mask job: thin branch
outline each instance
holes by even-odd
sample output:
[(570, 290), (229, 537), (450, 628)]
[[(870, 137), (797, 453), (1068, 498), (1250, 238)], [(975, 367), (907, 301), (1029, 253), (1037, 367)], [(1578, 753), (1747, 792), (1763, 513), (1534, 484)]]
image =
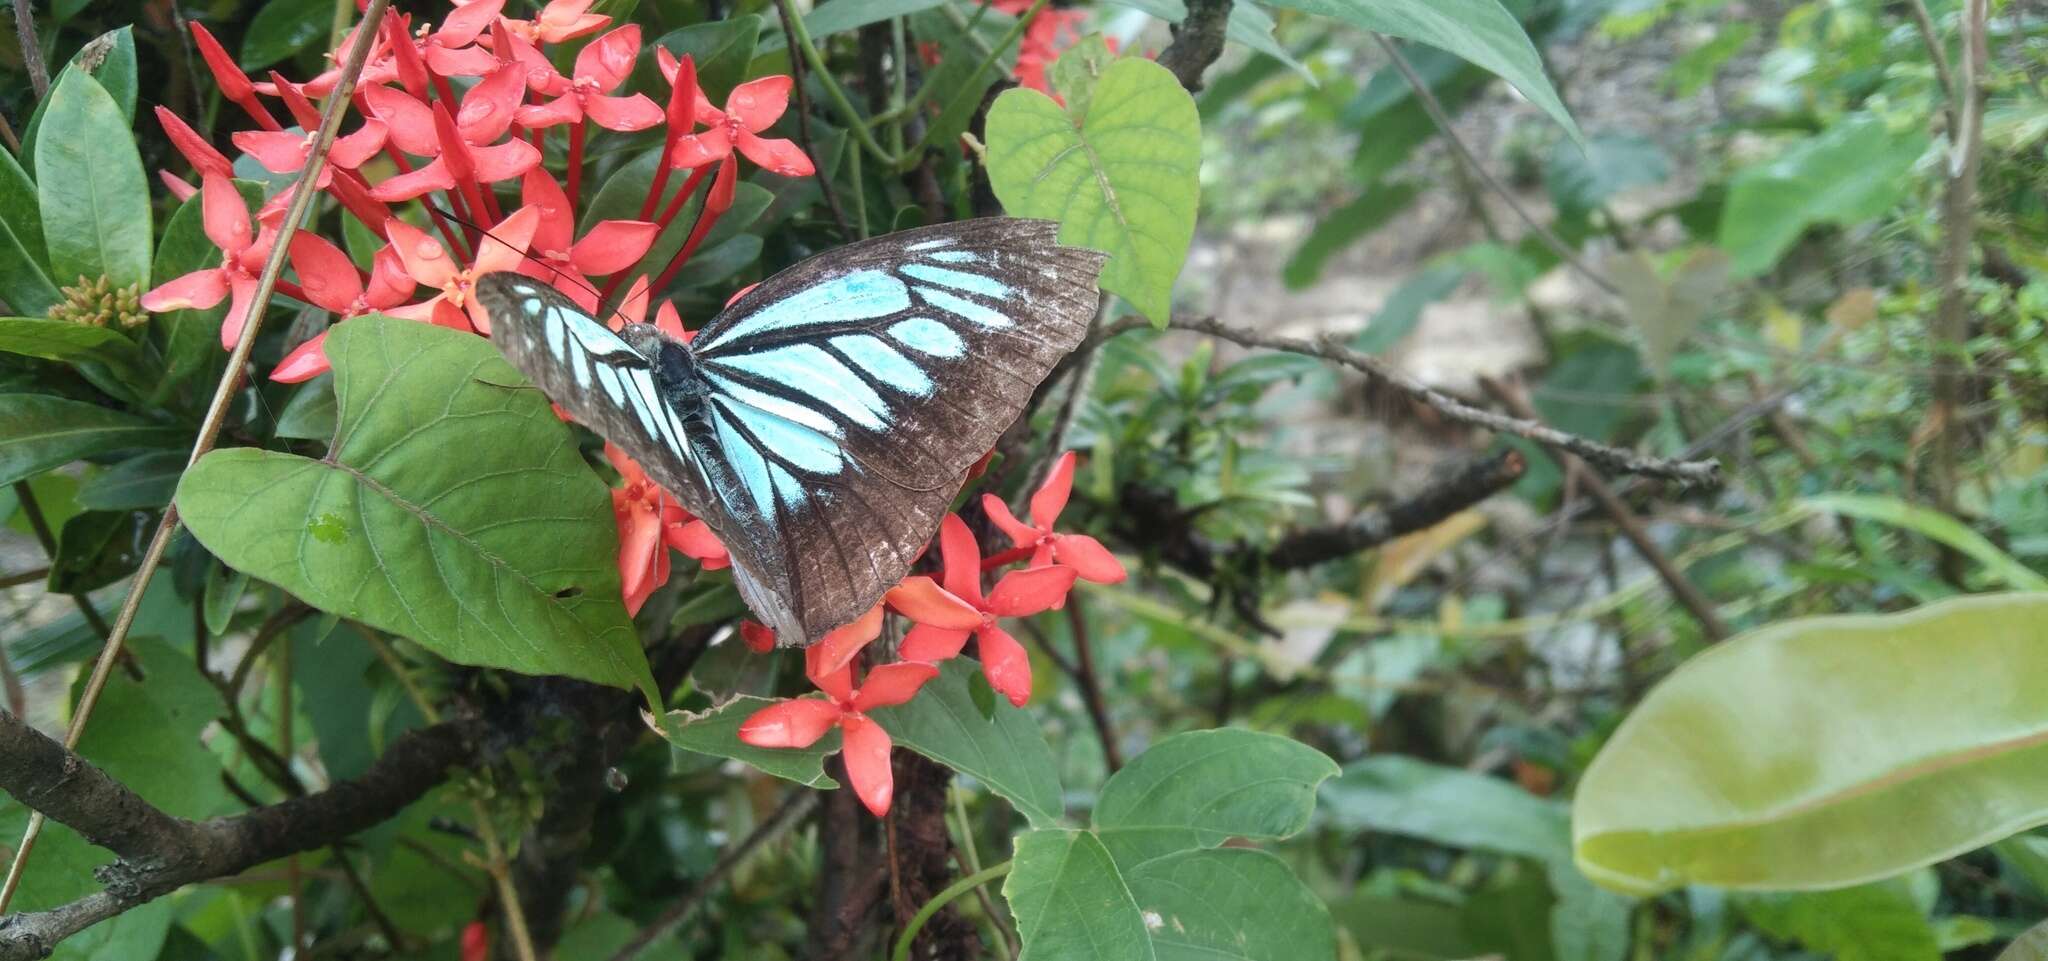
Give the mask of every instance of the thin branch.
[(36, 99), (40, 100), (48, 95), (50, 79), (40, 48), (29, 0), (13, 0), (16, 29), (25, 69), (29, 76)]
[(0, 576), (0, 589), (7, 589), (45, 580), (51, 571), (48, 566), (24, 571), (15, 574)]
[(1929, 53), (1936, 77), (1944, 97), (1944, 111), (1948, 117), (1950, 131), (1958, 128), (1955, 111), (1957, 95), (1955, 83), (1944, 45), (1924, 0), (1908, 0), (1908, 5), (1919, 33)]
[(1465, 463), (1440, 481), (1434, 482), (1416, 496), (1382, 508), (1364, 511), (1342, 524), (1305, 529), (1288, 534), (1270, 548), (1266, 558), (1271, 569), (1286, 571), (1308, 568), (1375, 547), (1405, 535), (1427, 529), (1512, 485), (1523, 476), (1527, 464), (1519, 452), (1511, 450)]
[[(1642, 521), (1603, 479), (1587, 470), (1578, 459), (1553, 448), (1550, 453), (1568, 471), (1579, 470), (1581, 483), (1634, 547), (1639, 555), (1652, 567), (1678, 601), (1694, 618), (1708, 637), (1716, 641), (1726, 639), (1732, 632), (1716, 611), (1714, 603), (1687, 578), (1650, 536)], [(1496, 380), (1482, 377), (1482, 384), (1505, 406), (1526, 417), (1535, 418), (1537, 414), (1525, 398)]]
[(611, 956), (611, 961), (633, 961), (655, 941), (668, 934), (689, 917), (722, 881), (760, 845), (782, 834), (809, 813), (817, 803), (818, 792), (803, 790), (792, 795), (749, 835), (721, 857), (693, 888)]
[(0, 961), (24, 961), (46, 957), (59, 942), (77, 932), (189, 884), (233, 875), (259, 864), (331, 844), (387, 820), (440, 783), (451, 769), (475, 757), (482, 725), (468, 720), (435, 725), (401, 734), (362, 776), (338, 782), (324, 791), (228, 817), (193, 822), (162, 812), (77, 754), (10, 714), (0, 714), (0, 788), (37, 812), (70, 826), (91, 842), (114, 852), (119, 860), (94, 872), (105, 889), (54, 909), (0, 917)]
[[(806, 89), (802, 57), (791, 56), (790, 63), (794, 91), (797, 102), (797, 116), (800, 140), (806, 155), (816, 162), (818, 157), (812, 132), (811, 105)], [(843, 235), (852, 235), (852, 227), (840, 203), (829, 172), (825, 172), (816, 178), (824, 199)], [(799, 49), (792, 21), (795, 17), (788, 0), (775, 0), (788, 51), (794, 51)]]
[(1619, 296), (1619, 291), (1611, 282), (1584, 263), (1574, 248), (1534, 217), (1505, 184), (1492, 175), (1458, 134), (1450, 118), (1425, 79), (1420, 76), (1392, 42), (1382, 35), (1374, 34), (1376, 41), (1411, 87), (1419, 103), (1451, 146), (1458, 160), (1500, 197), (1539, 240), (1569, 266), (1607, 293)]
[[(1928, 332), (1936, 363), (1931, 389), (1933, 403), (1927, 419), (1933, 433), (1934, 457), (1933, 480), (1936, 506), (1950, 514), (1957, 512), (1958, 460), (1964, 439), (1959, 434), (1964, 403), (1964, 373), (1970, 365), (1966, 344), (1970, 319), (1969, 273), (1975, 244), (1979, 172), (1981, 163), (1989, 0), (1966, 0), (1963, 10), (1961, 60), (1956, 80), (1961, 89), (1954, 103), (1947, 176), (1940, 217), (1944, 244), (1937, 265), (1938, 306)], [(1960, 584), (1965, 563), (1959, 553), (1944, 549), (1941, 567), (1948, 580)]]
[(1072, 674), (1083, 695), (1083, 700), (1098, 737), (1108, 772), (1113, 774), (1121, 768), (1123, 763), (1113, 727), (1109, 718), (1093, 656), (1092, 647), (1082, 607), (1082, 593), (1069, 594), (1066, 606), (1072, 640), (1076, 651), (1076, 658)]
[[(291, 192), (283, 222), (291, 230), (303, 222), (316, 192), (317, 174), (328, 155), (390, 0), (370, 0), (336, 87), (325, 105), (322, 122)], [(130, 586), (129, 592), (74, 711), (65, 741), (66, 748), (76, 748), (138, 613), (144, 593), (179, 524), (176, 504), (167, 506)], [(286, 237), (273, 244), (252, 294), (250, 314), (202, 421), (188, 464), (196, 463), (216, 442), (238, 389), (290, 246)], [(40, 812), (31, 815), (4, 883), (0, 885), (0, 911), (4, 911), (15, 892), (44, 820)]]
[[(1717, 460), (1680, 460), (1647, 456), (1558, 430), (1529, 419), (1512, 417), (1476, 408), (1425, 385), (1371, 355), (1353, 349), (1332, 335), (1312, 341), (1261, 332), (1224, 323), (1212, 317), (1174, 316), (1168, 323), (1169, 328), (1206, 334), (1247, 346), (1314, 356), (1357, 370), (1366, 376), (1453, 421), (1558, 447), (1578, 456), (1606, 472), (1641, 475), (1675, 483), (1682, 487), (1713, 486), (1720, 482)], [(1144, 318), (1133, 316), (1104, 328), (1084, 343), (1083, 348), (1124, 333), (1150, 326)]]
[(1203, 85), (1203, 72), (1221, 56), (1224, 46), (1226, 29), (1233, 5), (1232, 0), (1188, 0), (1185, 19), (1171, 27), (1173, 41), (1158, 55), (1157, 62), (1171, 71), (1189, 93), (1199, 92)]

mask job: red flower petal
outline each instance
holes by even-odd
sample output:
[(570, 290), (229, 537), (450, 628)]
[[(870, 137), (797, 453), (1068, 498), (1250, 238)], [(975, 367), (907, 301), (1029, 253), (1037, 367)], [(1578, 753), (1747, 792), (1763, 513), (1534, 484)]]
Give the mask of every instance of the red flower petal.
[(737, 145), (742, 154), (768, 172), (787, 177), (805, 177), (815, 174), (815, 167), (810, 159), (796, 143), (786, 139), (764, 139), (743, 130), (737, 138)]
[(667, 539), (672, 547), (699, 561), (702, 568), (706, 570), (724, 569), (730, 565), (729, 554), (707, 523), (701, 520), (695, 520), (670, 529)]
[(726, 115), (737, 120), (743, 129), (757, 133), (773, 125), (786, 110), (792, 87), (792, 78), (787, 75), (775, 75), (747, 82), (736, 87), (727, 98), (725, 109)]
[(583, 115), (582, 105), (573, 93), (567, 93), (543, 104), (529, 105), (518, 108), (516, 115), (518, 123), (530, 129), (541, 129), (579, 121)]
[(970, 629), (981, 625), (981, 612), (971, 604), (946, 591), (928, 577), (914, 576), (906, 578), (886, 595), (888, 605), (917, 623), (952, 629)]
[(866, 613), (852, 621), (827, 633), (807, 650), (807, 665), (812, 672), (818, 675), (831, 674), (848, 665), (856, 655), (880, 634), (883, 617), (883, 606), (878, 603)]
[(156, 106), (155, 113), (168, 138), (201, 177), (210, 176), (233, 177), (232, 163), (210, 143), (176, 115), (162, 106)]
[(984, 606), (980, 578), (981, 555), (974, 535), (957, 515), (949, 514), (942, 521), (939, 534), (944, 571), (944, 586), (948, 592), (978, 607)]
[(608, 220), (597, 223), (583, 239), (575, 243), (570, 252), (570, 258), (576, 269), (586, 274), (600, 275), (613, 273), (627, 268), (643, 257), (659, 233), (659, 225), (644, 221)]
[(323, 331), (301, 345), (284, 357), (270, 375), (272, 381), (283, 383), (299, 383), (317, 376), (331, 369), (328, 359), (324, 352), (324, 343), (329, 331)]
[(972, 632), (965, 629), (950, 629), (921, 624), (911, 626), (898, 648), (898, 654), (903, 660), (934, 663), (952, 658), (960, 653)]
[(536, 166), (523, 174), (521, 189), (522, 207), (540, 210), (540, 219), (531, 243), (532, 250), (553, 253), (568, 250), (574, 241), (574, 220), (566, 194), (559, 183), (544, 167)]
[(1013, 637), (998, 627), (990, 626), (978, 631), (979, 651), (985, 677), (992, 688), (1003, 695), (1015, 706), (1021, 707), (1029, 701), (1032, 688), (1032, 673), (1029, 655)]
[(1054, 536), (1051, 553), (1055, 563), (1072, 568), (1081, 579), (1100, 584), (1120, 583), (1126, 579), (1127, 573), (1120, 561), (1097, 540), (1089, 535), (1065, 534)]
[(525, 140), (511, 139), (492, 146), (475, 146), (468, 148), (476, 176), (482, 183), (491, 183), (517, 178), (541, 162), (540, 152)]
[(395, 219), (387, 224), (391, 247), (413, 280), (431, 287), (444, 287), (452, 281), (457, 271), (448, 254), (441, 244), (416, 227)]
[(391, 177), (375, 185), (369, 193), (373, 199), (388, 203), (395, 203), (413, 199), (435, 191), (452, 189), (457, 183), (445, 162), (438, 158), (427, 165), (411, 172)]
[(216, 305), (227, 296), (229, 289), (226, 271), (216, 268), (209, 268), (186, 274), (158, 286), (141, 296), (140, 305), (146, 310), (159, 313), (184, 309), (207, 309)]
[(212, 73), (223, 96), (229, 100), (239, 102), (252, 97), (254, 92), (253, 84), (212, 34), (197, 21), (191, 21), (191, 31), (202, 56)]
[(898, 662), (874, 668), (866, 675), (852, 705), (856, 712), (898, 705), (909, 701), (923, 685), (938, 675), (938, 668), (927, 663)]
[(437, 44), (428, 44), (423, 57), (432, 72), (444, 76), (482, 76), (494, 70), (499, 64), (498, 59), (489, 51), (479, 46), (469, 46), (453, 49)]
[(459, 4), (432, 34), (433, 40), (447, 47), (459, 47), (473, 42), (502, 12), (505, 0), (470, 0)]
[(823, 737), (840, 718), (842, 711), (837, 705), (820, 699), (805, 697), (785, 701), (760, 709), (744, 721), (738, 731), (739, 741), (753, 746), (765, 748), (807, 748)]
[(456, 117), (456, 124), (463, 138), (471, 144), (486, 144), (495, 141), (508, 130), (525, 95), (527, 86), (526, 68), (517, 64), (506, 64), (493, 71), (463, 95)]
[(396, 250), (388, 245), (374, 254), (370, 280), (365, 296), (366, 306), (379, 310), (387, 310), (401, 304), (411, 296), (417, 285), (407, 272)]
[(344, 169), (355, 169), (382, 151), (388, 132), (388, 127), (383, 121), (369, 117), (356, 132), (336, 139), (330, 150), (329, 160), (332, 164)]
[(363, 294), (363, 285), (357, 269), (345, 253), (328, 240), (308, 231), (296, 231), (290, 240), (289, 253), (294, 271), (298, 274), (300, 286), (310, 302), (324, 309), (338, 313), (346, 313)]
[(689, 131), (696, 123), (695, 102), (702, 96), (699, 90), (694, 58), (686, 53), (679, 61), (664, 47), (656, 46), (657, 63), (665, 82), (670, 84), (670, 94), (664, 107), (668, 128), (678, 134)]
[(663, 109), (645, 96), (637, 93), (623, 98), (592, 94), (585, 97), (583, 107), (592, 122), (612, 131), (631, 132), (652, 128), (662, 123), (664, 118)]
[(371, 113), (387, 125), (389, 141), (407, 154), (418, 156), (437, 156), (442, 148), (435, 132), (432, 112), (423, 102), (398, 89), (381, 86), (369, 86), (360, 91)]
[(717, 172), (713, 175), (712, 184), (706, 195), (704, 210), (710, 216), (721, 215), (732, 207), (736, 194), (737, 165), (734, 158), (728, 156), (721, 164)]
[(198, 194), (199, 188), (176, 176), (167, 169), (160, 169), (158, 175), (160, 180), (173, 197), (181, 203)]
[(257, 283), (253, 277), (241, 278), (230, 276), (229, 281), (231, 297), (230, 307), (222, 322), (221, 337), (223, 348), (232, 351), (240, 339), (253, 302)]
[(732, 143), (723, 127), (714, 127), (699, 134), (677, 137), (671, 151), (670, 164), (672, 168), (696, 168), (722, 159), (731, 155)]
[(304, 135), (292, 132), (255, 130), (257, 131), (236, 131), (230, 138), (237, 148), (256, 159), (264, 168), (274, 173), (298, 173), (304, 165), (310, 147)]
[(805, 650), (806, 676), (822, 691), (832, 698), (834, 702), (843, 705), (851, 702), (854, 696), (853, 679), (853, 668), (849, 663), (831, 671), (818, 671), (819, 649), (814, 646)]
[(877, 817), (887, 816), (893, 794), (893, 774), (890, 764), (891, 739), (878, 723), (858, 715), (848, 715), (839, 720), (843, 738), (842, 758), (850, 784), (868, 810)]
[(739, 633), (744, 644), (751, 651), (764, 654), (772, 651), (776, 644), (775, 632), (764, 625), (751, 620), (743, 620), (739, 626)]
[(1077, 573), (1074, 568), (1055, 565), (1008, 572), (995, 586), (986, 606), (990, 612), (1002, 617), (1016, 617), (1032, 615), (1058, 606), (1072, 587)]
[(1070, 496), (1076, 456), (1073, 451), (1067, 451), (1060, 456), (1046, 480), (1030, 499), (1032, 524), (1044, 530), (1051, 531)]
[(621, 574), (623, 592), (629, 595), (639, 591), (650, 571), (652, 555), (667, 548), (662, 544), (660, 519), (643, 500), (630, 494), (628, 489), (615, 489), (611, 492), (618, 523), (620, 544), (617, 563)]
[(202, 186), (203, 229), (207, 237), (229, 257), (239, 255), (251, 246), (252, 227), (248, 208), (242, 196), (231, 180), (225, 177), (208, 176)]
[(1043, 532), (1018, 520), (1012, 513), (1002, 499), (993, 494), (983, 494), (982, 501), (984, 512), (995, 525), (1007, 535), (1016, 547), (1034, 546), (1043, 537)]
[(274, 89), (271, 95), (279, 97), (285, 101), (288, 111), (301, 130), (309, 132), (317, 130), (321, 122), (321, 112), (315, 107), (298, 86), (285, 79), (273, 69), (269, 74)]
[(410, 17), (394, 12), (385, 17), (382, 25), (384, 46), (391, 52), (396, 78), (412, 96), (422, 98), (428, 93), (428, 76), (417, 45), (408, 29)]
[(579, 80), (588, 80), (595, 83), (597, 93), (607, 93), (616, 88), (630, 72), (638, 56), (641, 44), (641, 33), (638, 25), (629, 23), (607, 33), (586, 45), (576, 58), (573, 72)]

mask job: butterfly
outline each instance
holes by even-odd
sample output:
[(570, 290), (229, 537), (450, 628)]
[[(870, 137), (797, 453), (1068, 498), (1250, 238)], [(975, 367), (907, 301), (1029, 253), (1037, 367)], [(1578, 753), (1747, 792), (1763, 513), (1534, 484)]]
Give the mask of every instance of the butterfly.
[(706, 521), (726, 546), (741, 597), (784, 644), (805, 644), (867, 612), (902, 578), (933, 536), (969, 470), (1013, 421), (1054, 365), (1081, 342), (1098, 308), (1097, 280), (1106, 255), (1057, 243), (1055, 221), (985, 218), (908, 230), (835, 248), (781, 271), (731, 303), (685, 344), (644, 323), (614, 330), (542, 282), (508, 271), (478, 279), (475, 294), (491, 317), (493, 340), (510, 362), (569, 414), (623, 449), (686, 508)]

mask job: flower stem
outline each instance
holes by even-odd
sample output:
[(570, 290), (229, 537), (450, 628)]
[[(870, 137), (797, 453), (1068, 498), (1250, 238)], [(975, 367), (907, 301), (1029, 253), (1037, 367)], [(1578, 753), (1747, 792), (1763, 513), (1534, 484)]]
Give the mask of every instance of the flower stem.
[(574, 211), (578, 208), (582, 175), (582, 165), (585, 147), (585, 118), (580, 117), (570, 125), (567, 167), (567, 197), (570, 211)]
[(944, 889), (928, 900), (906, 924), (894, 947), (891, 956), (892, 961), (908, 961), (913, 941), (933, 916), (950, 902), (990, 881), (1004, 877), (1011, 872), (1014, 862), (1006, 861), (965, 877)]
[(990, 571), (1012, 563), (1029, 558), (1035, 550), (1035, 545), (1015, 547), (995, 554), (984, 559), (981, 566), (982, 572)]

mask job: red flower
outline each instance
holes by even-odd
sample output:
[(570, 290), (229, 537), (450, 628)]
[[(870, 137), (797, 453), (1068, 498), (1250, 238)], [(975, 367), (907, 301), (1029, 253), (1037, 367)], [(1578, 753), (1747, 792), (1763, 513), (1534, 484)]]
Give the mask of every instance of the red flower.
[[(574, 211), (560, 184), (546, 171), (538, 167), (527, 171), (522, 180), (522, 197), (524, 208), (540, 210), (540, 220), (530, 245), (530, 253), (550, 267), (583, 275), (608, 275), (628, 268), (644, 256), (659, 232), (658, 224), (634, 220), (608, 220), (597, 222), (581, 240), (574, 240)], [(539, 279), (552, 280), (546, 268), (534, 264), (528, 272)]]
[(893, 774), (890, 764), (891, 739), (885, 730), (863, 712), (908, 702), (923, 685), (939, 674), (931, 664), (904, 662), (875, 667), (867, 673), (858, 689), (853, 685), (853, 667), (849, 662), (829, 671), (817, 669), (820, 661), (814, 654), (824, 642), (807, 650), (807, 675), (829, 699), (801, 698), (784, 701), (758, 710), (742, 724), (737, 735), (743, 743), (766, 748), (807, 748), (836, 726), (842, 732), (842, 758), (849, 782), (865, 806), (878, 818), (887, 815), (893, 795)]
[(411, 278), (421, 284), (441, 290), (427, 301), (389, 312), (399, 316), (428, 321), (448, 327), (490, 334), (489, 313), (470, 295), (476, 279), (486, 273), (517, 270), (524, 261), (523, 251), (529, 244), (539, 222), (540, 210), (531, 207), (522, 209), (498, 224), (484, 240), (471, 268), (459, 268), (441, 243), (417, 228), (393, 218), (386, 227), (392, 247)]
[(192, 21), (191, 28), (194, 40), (216, 81), (217, 86), (224, 97), (242, 107), (259, 125), (268, 130), (279, 130), (280, 125), (256, 97), (255, 86), (213, 35), (197, 21)]
[[(232, 142), (271, 172), (297, 174), (303, 169), (320, 125), (320, 115), (302, 89), (273, 74), (273, 87), (285, 101), (299, 127), (308, 133), (295, 133), (288, 131), (240, 131), (231, 135)], [(354, 133), (336, 137), (319, 171), (316, 187), (324, 189), (329, 186), (333, 169), (354, 170), (383, 150), (387, 134), (385, 122), (369, 117)]]
[[(669, 162), (672, 168), (693, 168), (731, 157), (735, 148), (761, 168), (786, 177), (810, 176), (815, 173), (815, 167), (799, 146), (786, 139), (768, 139), (758, 136), (783, 116), (792, 87), (792, 79), (784, 74), (752, 80), (733, 89), (722, 112), (710, 104), (699, 87), (695, 91), (695, 121), (707, 124), (710, 129), (698, 134), (670, 132), (675, 139)], [(657, 62), (666, 80), (675, 86), (679, 64), (662, 48), (657, 48)]]
[(276, 238), (275, 229), (267, 225), (253, 238), (250, 214), (238, 189), (226, 176), (209, 175), (204, 178), (202, 190), (203, 229), (209, 239), (224, 252), (220, 267), (191, 272), (156, 287), (141, 297), (141, 306), (152, 312), (211, 308), (232, 293), (232, 305), (222, 322), (221, 333), (223, 347), (232, 350), (239, 339), (255, 293), (258, 276)]
[(776, 644), (776, 634), (764, 625), (750, 619), (740, 622), (739, 633), (744, 644), (752, 652), (764, 654), (773, 650)]
[(970, 529), (955, 515), (948, 515), (941, 524), (940, 544), (944, 565), (944, 587), (923, 576), (909, 577), (887, 594), (887, 604), (916, 622), (898, 649), (905, 660), (934, 662), (958, 655), (970, 634), (977, 636), (983, 671), (991, 686), (1019, 707), (1029, 700), (1032, 684), (1029, 657), (1018, 642), (997, 624), (997, 618), (1030, 616), (1060, 605), (1076, 579), (1073, 569), (1060, 566), (1035, 567), (1007, 573), (985, 598), (981, 592), (981, 554)]
[(517, 178), (540, 163), (540, 153), (532, 144), (517, 138), (491, 143), (509, 128), (524, 90), (526, 67), (508, 63), (471, 89), (459, 111), (468, 117), (468, 127), (449, 115), (442, 100), (428, 106), (404, 91), (382, 86), (366, 88), (362, 94), (371, 111), (388, 125), (389, 141), (407, 154), (436, 158), (424, 167), (386, 179), (370, 192), (378, 201), (395, 202), (416, 198), (432, 191), (460, 187), (465, 194), (482, 199), (479, 185)]
[(472, 921), (464, 926), (461, 936), (460, 955), (461, 961), (487, 961), (490, 949), (490, 932), (488, 927), (483, 921)]
[(213, 176), (233, 178), (232, 163), (209, 142), (173, 113), (164, 107), (156, 106), (155, 113), (169, 140), (202, 177)]
[[(417, 284), (408, 274), (395, 248), (387, 245), (375, 254), (367, 286), (351, 259), (331, 242), (307, 231), (295, 232), (287, 250), (307, 301), (338, 315), (337, 320), (400, 307), (412, 294)], [(269, 375), (274, 382), (299, 383), (331, 369), (324, 351), (325, 330), (289, 353)]]
[(556, 77), (542, 92), (555, 97), (549, 103), (518, 108), (517, 120), (526, 127), (536, 129), (567, 123), (580, 123), (586, 118), (605, 128), (625, 132), (643, 130), (663, 122), (663, 110), (643, 94), (616, 97), (607, 95), (628, 78), (640, 50), (640, 27), (630, 23), (598, 38), (579, 52), (571, 78)]
[(1122, 582), (1128, 574), (1115, 556), (1093, 537), (1081, 534), (1062, 534), (1054, 531), (1053, 526), (1070, 497), (1076, 454), (1070, 450), (1060, 456), (1052, 472), (1030, 500), (1031, 525), (1019, 521), (1001, 499), (991, 494), (983, 494), (983, 506), (990, 519), (1006, 533), (1019, 550), (1031, 549), (1031, 566), (1036, 567), (1052, 564), (1073, 568), (1081, 579), (1096, 583), (1109, 584)]
[(504, 19), (500, 21), (527, 42), (553, 44), (580, 37), (604, 28), (612, 22), (612, 17), (587, 13), (595, 0), (553, 0), (542, 8), (541, 13), (531, 21)]
[(619, 566), (622, 579), (622, 591), (629, 614), (636, 614), (652, 592), (666, 582), (671, 574), (670, 547), (695, 559), (708, 571), (728, 566), (729, 557), (706, 523), (685, 511), (668, 492), (650, 480), (642, 468), (618, 447), (607, 442), (605, 449), (607, 458), (621, 475), (621, 486), (611, 490), (620, 541)]
[[(1087, 18), (1083, 11), (1046, 8), (1040, 10), (1032, 19), (1019, 43), (1016, 67), (1016, 74), (1020, 86), (1051, 94), (1046, 72), (1062, 51), (1079, 39), (1078, 25)], [(1030, 5), (1029, 0), (1012, 0), (1008, 5), (1015, 8), (1003, 12), (1020, 13)], [(1006, 3), (998, 1), (996, 8), (1003, 11)]]

